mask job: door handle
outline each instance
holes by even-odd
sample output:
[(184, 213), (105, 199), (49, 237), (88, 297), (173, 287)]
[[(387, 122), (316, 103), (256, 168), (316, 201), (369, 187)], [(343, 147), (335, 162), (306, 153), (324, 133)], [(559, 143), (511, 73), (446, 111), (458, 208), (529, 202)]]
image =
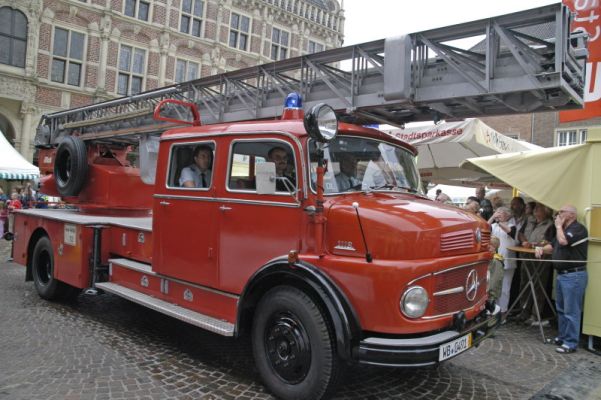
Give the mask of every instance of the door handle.
[(232, 210), (232, 208), (224, 205), (220, 206), (219, 209), (223, 212), (227, 211)]
[(162, 201), (158, 204), (165, 206), (167, 206), (171, 204), (170, 202), (166, 201)]

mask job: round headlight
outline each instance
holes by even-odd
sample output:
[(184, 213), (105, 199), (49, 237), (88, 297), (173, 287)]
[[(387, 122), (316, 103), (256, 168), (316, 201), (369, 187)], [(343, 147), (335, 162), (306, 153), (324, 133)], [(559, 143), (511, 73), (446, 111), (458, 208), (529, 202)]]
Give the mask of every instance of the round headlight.
[(406, 290), (401, 299), (400, 306), (402, 313), (406, 316), (410, 318), (418, 318), (424, 315), (425, 312), (429, 303), (429, 300), (427, 292), (423, 287), (419, 286), (412, 286)]
[(333, 109), (324, 103), (321, 103), (314, 106), (305, 116), (304, 121), (304, 125), (307, 132), (312, 138), (320, 142), (327, 142), (331, 140), (336, 136), (338, 128), (338, 119)]

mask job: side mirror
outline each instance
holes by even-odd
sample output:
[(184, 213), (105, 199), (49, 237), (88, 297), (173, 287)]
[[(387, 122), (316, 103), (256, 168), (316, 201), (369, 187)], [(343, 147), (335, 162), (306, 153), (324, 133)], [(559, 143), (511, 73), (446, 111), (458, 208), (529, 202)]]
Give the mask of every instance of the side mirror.
[(276, 191), (276, 176), (275, 163), (271, 162), (265, 162), (263, 163), (259, 163), (255, 165), (256, 185), (256, 190), (258, 194), (274, 194)]

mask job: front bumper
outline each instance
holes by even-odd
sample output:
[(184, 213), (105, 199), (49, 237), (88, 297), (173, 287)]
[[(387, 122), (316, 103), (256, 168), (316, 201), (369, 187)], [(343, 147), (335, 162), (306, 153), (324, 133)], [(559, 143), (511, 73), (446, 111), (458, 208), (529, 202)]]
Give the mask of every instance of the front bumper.
[(398, 339), (392, 338), (368, 337), (361, 341), (353, 351), (353, 358), (361, 363), (385, 366), (407, 367), (412, 366), (426, 366), (435, 364), (439, 362), (439, 356), (440, 346), (470, 333), (472, 334), (472, 347), (477, 346), (485, 339), (493, 334), (500, 323), (501, 314), (499, 306), (495, 305), (494, 311), (484, 311), (476, 318), (468, 323), (463, 330), (450, 330), (423, 337)]

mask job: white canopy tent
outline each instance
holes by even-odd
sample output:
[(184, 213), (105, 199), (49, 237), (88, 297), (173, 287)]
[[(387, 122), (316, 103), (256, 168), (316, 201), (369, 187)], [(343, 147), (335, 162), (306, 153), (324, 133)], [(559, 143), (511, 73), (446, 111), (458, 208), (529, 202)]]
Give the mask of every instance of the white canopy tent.
[(423, 181), (460, 186), (474, 186), (485, 184), (490, 187), (506, 187), (498, 179), (484, 171), (475, 171), (458, 168), (465, 159), (507, 153), (526, 151), (542, 148), (530, 143), (513, 139), (498, 132), (477, 119), (468, 119), (464, 121), (443, 123), (436, 125), (424, 126), (412, 128), (385, 130), (384, 131), (416, 147), (419, 151), (418, 160), (418, 167)]
[(36, 179), (40, 177), (39, 168), (30, 163), (10, 144), (1, 131), (0, 132), (0, 179), (11, 180), (27, 180)]

